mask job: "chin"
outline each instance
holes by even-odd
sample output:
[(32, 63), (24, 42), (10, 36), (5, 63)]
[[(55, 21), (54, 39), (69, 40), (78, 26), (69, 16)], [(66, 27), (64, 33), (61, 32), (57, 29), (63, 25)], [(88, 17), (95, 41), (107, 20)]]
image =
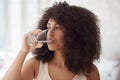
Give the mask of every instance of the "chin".
[(49, 47), (48, 45), (48, 49), (51, 51), (54, 51), (56, 49), (53, 47)]

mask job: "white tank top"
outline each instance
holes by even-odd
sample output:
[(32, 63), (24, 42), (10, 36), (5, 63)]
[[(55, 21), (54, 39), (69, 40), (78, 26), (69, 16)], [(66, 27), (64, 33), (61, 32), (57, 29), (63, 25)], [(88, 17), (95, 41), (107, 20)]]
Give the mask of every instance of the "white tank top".
[[(40, 60), (39, 72), (37, 78), (34, 80), (52, 80), (49, 75), (48, 70), (48, 63), (44, 63), (44, 65)], [(87, 80), (87, 77), (85, 75), (79, 74), (80, 75), (75, 75), (72, 80)]]

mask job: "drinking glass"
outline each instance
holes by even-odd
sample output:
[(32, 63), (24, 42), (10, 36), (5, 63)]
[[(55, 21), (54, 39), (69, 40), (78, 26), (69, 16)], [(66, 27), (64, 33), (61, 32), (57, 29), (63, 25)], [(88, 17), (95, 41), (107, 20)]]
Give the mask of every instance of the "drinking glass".
[(47, 43), (48, 42), (47, 39), (47, 35), (48, 29), (47, 29), (43, 30), (43, 31), (38, 33), (36, 36), (32, 34), (29, 36), (28, 37), (28, 43), (31, 47), (32, 46), (38, 43)]

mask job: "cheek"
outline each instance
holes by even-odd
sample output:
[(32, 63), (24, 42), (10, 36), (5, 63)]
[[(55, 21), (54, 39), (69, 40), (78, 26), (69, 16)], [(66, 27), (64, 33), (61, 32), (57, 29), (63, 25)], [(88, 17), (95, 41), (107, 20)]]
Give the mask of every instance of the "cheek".
[(56, 43), (50, 44), (48, 46), (49, 50), (55, 50), (64, 49), (64, 39), (61, 37), (56, 37), (55, 42)]
[(65, 43), (64, 38), (64, 36), (62, 35), (58, 36), (57, 37), (57, 41), (59, 45), (64, 46), (64, 41)]

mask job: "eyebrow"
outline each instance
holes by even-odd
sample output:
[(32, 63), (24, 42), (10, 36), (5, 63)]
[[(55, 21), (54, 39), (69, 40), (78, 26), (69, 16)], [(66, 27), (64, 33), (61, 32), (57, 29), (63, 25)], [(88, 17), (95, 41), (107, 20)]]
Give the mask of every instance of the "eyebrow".
[[(47, 25), (51, 25), (52, 24), (48, 22)], [(55, 25), (60, 25), (57, 23), (55, 23)]]

